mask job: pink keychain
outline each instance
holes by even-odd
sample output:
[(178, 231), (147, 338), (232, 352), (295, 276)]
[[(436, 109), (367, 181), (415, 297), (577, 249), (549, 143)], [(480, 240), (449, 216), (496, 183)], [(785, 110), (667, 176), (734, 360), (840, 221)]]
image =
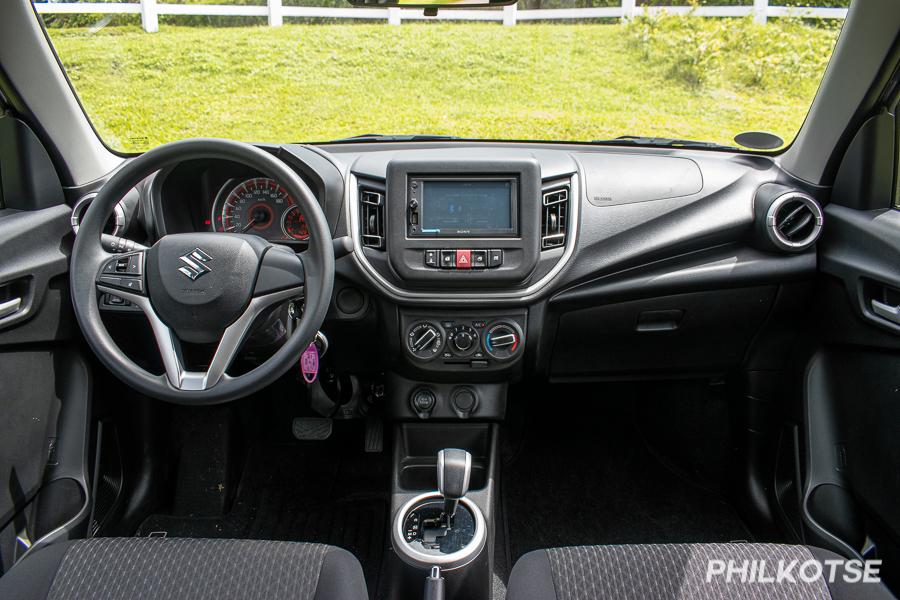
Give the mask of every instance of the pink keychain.
[(304, 381), (310, 384), (316, 381), (319, 368), (319, 357), (318, 350), (315, 343), (311, 343), (303, 353), (300, 359), (300, 367)]

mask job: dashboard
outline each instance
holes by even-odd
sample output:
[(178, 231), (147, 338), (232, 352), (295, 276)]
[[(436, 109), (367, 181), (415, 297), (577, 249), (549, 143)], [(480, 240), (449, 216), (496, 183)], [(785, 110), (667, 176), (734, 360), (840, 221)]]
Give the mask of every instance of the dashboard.
[[(349, 372), (392, 373), (402, 396), (415, 393), (415, 381), (505, 382), (532, 373), (560, 380), (723, 372), (742, 364), (762, 368), (778, 363), (787, 350), (769, 341), (769, 326), (806, 300), (816, 267), (815, 243), (822, 226), (816, 193), (787, 177), (772, 158), (687, 149), (609, 148), (580, 145), (448, 142), (260, 146), (292, 167), (317, 196), (331, 229), (336, 257), (335, 290), (324, 333), (332, 340), (328, 358)], [(127, 236), (150, 243), (169, 233), (211, 231), (255, 234), (303, 253), (309, 238), (304, 216), (279, 183), (236, 163), (195, 159), (157, 173), (140, 188), (139, 219), (125, 215), (134, 226)]]

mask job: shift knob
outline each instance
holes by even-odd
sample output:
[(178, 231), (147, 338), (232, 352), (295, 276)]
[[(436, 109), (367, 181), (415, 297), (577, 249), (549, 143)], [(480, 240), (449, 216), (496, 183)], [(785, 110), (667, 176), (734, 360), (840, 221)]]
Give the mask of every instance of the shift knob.
[(452, 518), (455, 514), (459, 499), (463, 498), (467, 492), (469, 487), (472, 461), (470, 453), (464, 450), (451, 448), (439, 450), (437, 460), (437, 475), (438, 489), (444, 500), (444, 512), (448, 518)]

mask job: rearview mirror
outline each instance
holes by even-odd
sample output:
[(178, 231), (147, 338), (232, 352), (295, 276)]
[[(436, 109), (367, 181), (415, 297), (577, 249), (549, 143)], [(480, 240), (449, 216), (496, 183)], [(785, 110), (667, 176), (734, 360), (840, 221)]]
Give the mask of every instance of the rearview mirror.
[(356, 7), (375, 8), (395, 7), (408, 8), (422, 8), (429, 12), (436, 11), (438, 8), (443, 9), (465, 9), (499, 7), (515, 4), (518, 0), (348, 0), (349, 3)]

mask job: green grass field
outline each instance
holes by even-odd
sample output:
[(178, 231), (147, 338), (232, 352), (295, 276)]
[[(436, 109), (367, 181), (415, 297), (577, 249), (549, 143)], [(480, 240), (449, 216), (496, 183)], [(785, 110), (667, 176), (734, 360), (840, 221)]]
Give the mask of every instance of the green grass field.
[[(209, 28), (165, 26), (155, 35), (129, 27), (108, 27), (93, 33), (87, 29), (50, 29), (51, 37), (92, 120), (106, 142), (120, 150), (139, 151), (167, 141), (194, 136), (215, 136), (262, 142), (320, 141), (364, 133), (427, 133), (486, 138), (590, 140), (628, 134), (679, 137), (730, 143), (736, 132), (761, 128), (791, 140), (805, 117), (835, 39), (837, 30), (796, 24), (756, 26), (746, 20), (668, 18), (672, 21), (637, 24), (531, 24), (505, 28), (497, 24), (405, 23), (399, 27), (376, 24), (296, 24), (278, 28), (256, 27)], [(773, 64), (768, 48), (780, 53)]]

